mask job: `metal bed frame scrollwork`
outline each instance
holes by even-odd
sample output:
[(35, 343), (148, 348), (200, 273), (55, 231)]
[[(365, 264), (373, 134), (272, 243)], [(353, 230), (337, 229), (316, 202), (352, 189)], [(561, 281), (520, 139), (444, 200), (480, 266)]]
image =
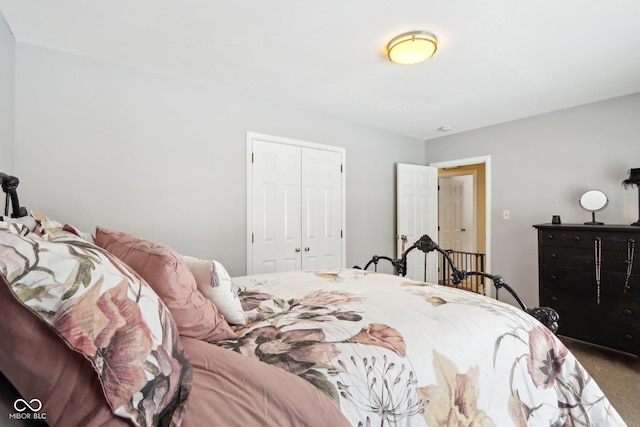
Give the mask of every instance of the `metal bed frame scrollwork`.
[(20, 207), (17, 192), (17, 188), (19, 184), (19, 180), (17, 177), (8, 175), (4, 173), (0, 172), (1, 189), (6, 193), (4, 216), (9, 216), (9, 206), (11, 203), (13, 210), (11, 217), (14, 218), (19, 218), (27, 215), (27, 209), (24, 207)]
[[(424, 235), (401, 254), (400, 258), (396, 259), (385, 256), (374, 255), (367, 263), (364, 268), (365, 271), (373, 264), (376, 270), (379, 260), (389, 261), (395, 269), (397, 274), (401, 276), (405, 276), (407, 272), (407, 255), (412, 251), (416, 249), (421, 251), (426, 254), (435, 251), (441, 254), (444, 260), (451, 267), (452, 283), (457, 286), (470, 276), (480, 276), (490, 279), (496, 289), (496, 300), (499, 295), (499, 290), (503, 288), (511, 294), (522, 310), (535, 318), (543, 324), (555, 334), (559, 326), (559, 315), (553, 308), (547, 307), (539, 307), (529, 308), (514, 290), (507, 284), (502, 276), (489, 274), (484, 272), (462, 270), (457, 267), (448, 252), (440, 248), (438, 244), (428, 235)], [(356, 265), (355, 268), (361, 268)]]

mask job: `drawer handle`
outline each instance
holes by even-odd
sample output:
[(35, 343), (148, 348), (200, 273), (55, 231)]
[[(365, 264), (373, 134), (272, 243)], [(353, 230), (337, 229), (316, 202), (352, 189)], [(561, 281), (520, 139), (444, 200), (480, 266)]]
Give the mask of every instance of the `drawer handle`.
[(556, 296), (551, 296), (550, 299), (551, 302), (558, 302), (558, 297)]
[(623, 336), (624, 340), (629, 341), (633, 341), (634, 338), (633, 337), (631, 334), (624, 334)]
[(546, 237), (549, 239), (553, 239), (553, 235), (552, 234), (548, 234)]
[(623, 314), (627, 315), (629, 316), (633, 314), (633, 311), (631, 309), (627, 308), (626, 308), (622, 310)]
[(550, 256), (551, 258), (556, 259), (558, 258), (558, 255), (555, 253), (551, 253)]
[(549, 276), (550, 281), (551, 280), (555, 280), (553, 281), (557, 280), (557, 276), (552, 274), (552, 275)]
[(573, 240), (578, 241), (582, 240), (581, 239), (581, 236), (577, 236), (577, 235), (573, 237)]

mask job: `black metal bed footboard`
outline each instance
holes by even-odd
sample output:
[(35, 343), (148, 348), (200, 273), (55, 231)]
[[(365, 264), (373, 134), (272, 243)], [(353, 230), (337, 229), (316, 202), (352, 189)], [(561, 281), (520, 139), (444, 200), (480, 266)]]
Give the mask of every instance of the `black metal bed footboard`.
[[(441, 249), (436, 242), (431, 239), (428, 235), (424, 235), (410, 247), (402, 253), (401, 257), (397, 259), (384, 256), (373, 256), (371, 260), (367, 262), (364, 269), (366, 270), (373, 264), (377, 272), (378, 261), (383, 260), (390, 262), (395, 269), (397, 274), (401, 276), (405, 276), (407, 271), (407, 255), (413, 250), (418, 249), (426, 254), (435, 251), (441, 254), (443, 258), (443, 264), (450, 273), (447, 277), (451, 277), (451, 283), (456, 286), (470, 278), (488, 279), (492, 281), (493, 285), (496, 289), (496, 299), (498, 299), (500, 289), (504, 289), (511, 294), (522, 310), (526, 312), (537, 319), (554, 333), (556, 333), (558, 328), (559, 316), (555, 310), (549, 307), (541, 307), (529, 308), (519, 296), (504, 280), (502, 276), (498, 275), (494, 275), (481, 271), (461, 269), (457, 266), (449, 251)], [(361, 268), (356, 265), (355, 268)]]

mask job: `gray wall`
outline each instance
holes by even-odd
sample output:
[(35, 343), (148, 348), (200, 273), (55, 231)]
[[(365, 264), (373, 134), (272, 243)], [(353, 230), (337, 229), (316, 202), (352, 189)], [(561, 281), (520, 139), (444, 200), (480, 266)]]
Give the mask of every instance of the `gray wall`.
[[(583, 191), (597, 188), (608, 194), (609, 204), (604, 211), (596, 213), (596, 219), (609, 224), (630, 224), (638, 219), (638, 189), (623, 189), (620, 182), (628, 177), (628, 169), (640, 167), (640, 93), (600, 102), (427, 141), (427, 163), (485, 155), (490, 155), (492, 164), (491, 250), (492, 258), (492, 272), (503, 275), (529, 305), (538, 305), (537, 234), (532, 225), (551, 221), (551, 216), (558, 213), (564, 223), (582, 223), (591, 219), (590, 214), (579, 207), (578, 200)], [(511, 210), (511, 219), (507, 221), (502, 219), (503, 209)]]
[(395, 162), (421, 162), (426, 156), (424, 142), (337, 120), (259, 100), (238, 98), (230, 88), (210, 86), (125, 66), (67, 54), (27, 44), (16, 43), (16, 138), (15, 171), (21, 181), (20, 200), (26, 206), (87, 231), (93, 231), (96, 225), (120, 229), (164, 243), (183, 253), (205, 258), (214, 257), (226, 265), (232, 275), (245, 274), (246, 173), (245, 169), (246, 131), (255, 132), (345, 147), (347, 183), (347, 265), (362, 264), (374, 253), (394, 253), (395, 219)]
[[(0, 172), (4, 172), (12, 175), (14, 171), (14, 49), (15, 43), (14, 38), (2, 14), (0, 12)], [(0, 205), (4, 208), (4, 203)]]

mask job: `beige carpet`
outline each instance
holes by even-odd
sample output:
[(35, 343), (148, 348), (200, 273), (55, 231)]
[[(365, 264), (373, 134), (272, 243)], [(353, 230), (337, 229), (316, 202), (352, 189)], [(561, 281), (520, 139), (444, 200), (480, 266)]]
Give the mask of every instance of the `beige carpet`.
[(560, 338), (563, 342), (592, 376), (629, 427), (640, 427), (640, 358), (629, 354), (623, 353), (561, 336)]

